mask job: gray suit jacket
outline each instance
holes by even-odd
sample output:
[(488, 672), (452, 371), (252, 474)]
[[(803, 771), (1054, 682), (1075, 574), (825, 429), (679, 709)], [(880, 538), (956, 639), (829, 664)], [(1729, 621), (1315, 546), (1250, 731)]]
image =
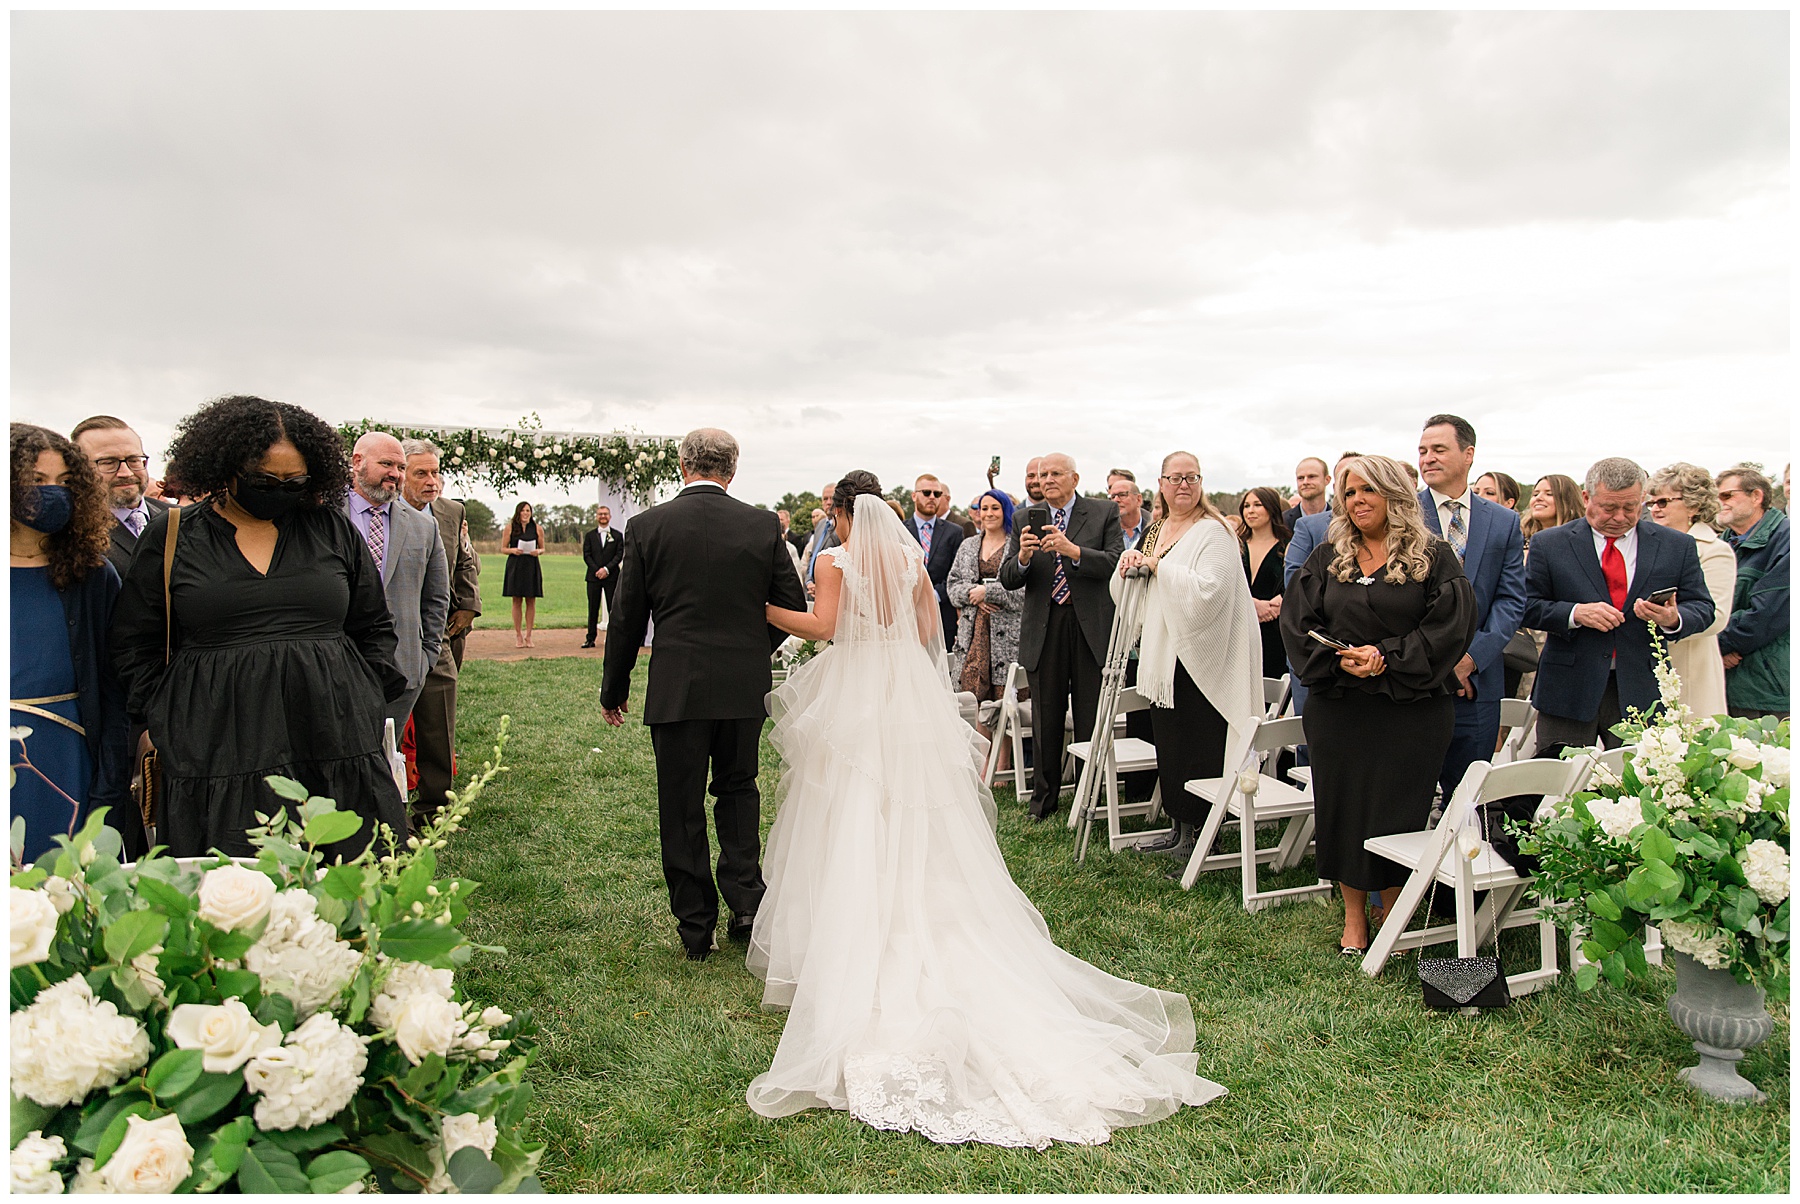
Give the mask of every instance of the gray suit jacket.
[(390, 706), (388, 712), (401, 725), (440, 652), (449, 611), (450, 591), (446, 557), (438, 523), (433, 515), (417, 511), (397, 496), (387, 510), (391, 518), (382, 580), (397, 639), (396, 664), (407, 680), (409, 692)]

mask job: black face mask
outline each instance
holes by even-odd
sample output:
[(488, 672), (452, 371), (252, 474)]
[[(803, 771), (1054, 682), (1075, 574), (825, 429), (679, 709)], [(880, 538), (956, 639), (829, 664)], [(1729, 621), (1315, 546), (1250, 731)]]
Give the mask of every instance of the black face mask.
[[(258, 474), (255, 478), (238, 480), (232, 494), (237, 504), (253, 517), (270, 522), (290, 513), (304, 501), (307, 484), (306, 478), (296, 478), (280, 484), (273, 483), (275, 479)], [(287, 487), (298, 484), (299, 488)]]
[(23, 525), (44, 534), (56, 534), (65, 529), (71, 520), (73, 511), (72, 496), (68, 487), (60, 485), (36, 485), (36, 506), (34, 514), (14, 514), (15, 518)]

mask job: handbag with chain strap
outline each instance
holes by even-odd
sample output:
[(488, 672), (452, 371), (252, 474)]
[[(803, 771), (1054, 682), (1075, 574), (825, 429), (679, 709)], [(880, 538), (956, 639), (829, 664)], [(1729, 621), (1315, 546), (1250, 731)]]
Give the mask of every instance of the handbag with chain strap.
[[(157, 833), (156, 814), (162, 802), (160, 755), (153, 745), (143, 753), (133, 782), (134, 794), (146, 836), (146, 848), (155, 846)], [(172, 661), (172, 617), (171, 580), (181, 514), (180, 506), (172, 506), (168, 511), (169, 518), (163, 557), (163, 577), (165, 612), (165, 669)]]

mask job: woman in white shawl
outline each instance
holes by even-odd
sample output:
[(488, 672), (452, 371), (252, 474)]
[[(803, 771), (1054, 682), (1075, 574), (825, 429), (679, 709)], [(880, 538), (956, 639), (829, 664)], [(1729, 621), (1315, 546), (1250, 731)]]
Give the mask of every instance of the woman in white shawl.
[(1140, 851), (1163, 853), (1185, 860), (1191, 855), (1199, 828), (1207, 819), (1204, 802), (1182, 788), (1189, 779), (1220, 776), (1230, 735), (1246, 731), (1262, 710), (1261, 647), (1254, 605), (1242, 567), (1237, 536), (1205, 495), (1199, 463), (1193, 454), (1179, 450), (1164, 457), (1158, 491), (1166, 515), (1144, 537), (1143, 549), (1124, 552), (1111, 587), (1116, 601), (1124, 585), (1124, 573), (1141, 564), (1151, 573), (1145, 606), (1137, 688), (1151, 703), (1162, 805), (1173, 823), (1165, 838), (1138, 846)]

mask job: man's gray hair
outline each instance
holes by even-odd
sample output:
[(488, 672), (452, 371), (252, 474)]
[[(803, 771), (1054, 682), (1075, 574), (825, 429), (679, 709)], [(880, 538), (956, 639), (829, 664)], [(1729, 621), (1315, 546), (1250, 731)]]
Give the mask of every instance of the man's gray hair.
[(739, 446), (735, 438), (725, 431), (717, 428), (701, 428), (690, 432), (682, 440), (679, 451), (680, 464), (691, 474), (718, 480), (727, 480), (734, 477), (739, 454)]
[(416, 455), (431, 455), (442, 460), (442, 453), (440, 448), (429, 440), (412, 438), (401, 441), (402, 452), (404, 457), (409, 458)]
[(1584, 483), (1584, 490), (1591, 495), (1601, 488), (1610, 491), (1620, 491), (1643, 487), (1648, 479), (1644, 469), (1634, 461), (1623, 457), (1608, 457), (1593, 464), (1587, 472)]

